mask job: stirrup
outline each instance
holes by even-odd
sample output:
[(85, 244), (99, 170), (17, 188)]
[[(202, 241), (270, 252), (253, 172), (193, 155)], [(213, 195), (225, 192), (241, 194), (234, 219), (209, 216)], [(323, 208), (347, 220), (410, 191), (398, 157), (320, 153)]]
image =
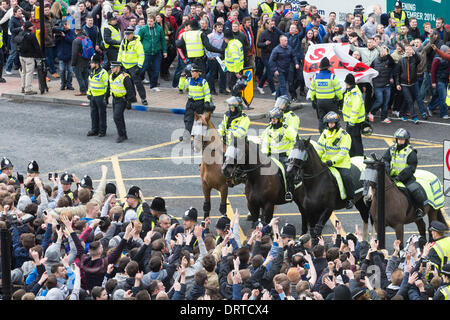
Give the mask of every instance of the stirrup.
[(425, 215), (424, 211), (420, 208), (417, 208), (415, 212), (415, 213), (417, 217), (417, 219), (420, 219), (424, 217)]
[(289, 201), (289, 202), (293, 200), (293, 197), (291, 192), (289, 190), (287, 193), (286, 191), (285, 197), (285, 201)]
[(346, 205), (346, 209), (352, 209), (354, 205), (353, 201), (349, 199), (348, 201), (347, 199)]

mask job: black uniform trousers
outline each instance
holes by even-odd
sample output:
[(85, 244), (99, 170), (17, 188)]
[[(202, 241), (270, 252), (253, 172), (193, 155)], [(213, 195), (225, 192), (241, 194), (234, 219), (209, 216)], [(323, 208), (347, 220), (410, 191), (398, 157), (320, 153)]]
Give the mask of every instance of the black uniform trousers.
[(343, 183), (346, 190), (347, 198), (348, 200), (352, 200), (354, 197), (354, 188), (353, 181), (351, 175), (351, 170), (346, 168), (339, 168), (335, 167), (339, 172), (342, 178)]
[(141, 99), (142, 100), (146, 100), (146, 93), (142, 80), (141, 73), (141, 69), (136, 65), (131, 68), (125, 70), (130, 76), (131, 80), (132, 80)]
[(106, 110), (105, 95), (100, 95), (98, 96), (91, 96), (90, 100), (91, 118), (91, 130), (95, 132), (106, 134), (107, 124), (107, 115)]
[(109, 71), (110, 69), (110, 65), (112, 61), (117, 61), (119, 50), (119, 48), (114, 47), (110, 46), (107, 50), (106, 48), (107, 61), (107, 65), (105, 65), (105, 70)]
[(361, 134), (361, 123), (358, 123), (353, 126), (348, 124), (347, 124), (346, 128), (347, 134), (348, 132), (351, 137), (352, 141), (351, 142), (351, 146), (350, 151), (349, 153), (350, 157), (359, 156), (363, 156), (364, 154), (362, 139)]
[(113, 117), (118, 133), (119, 136), (126, 136), (126, 129), (124, 117), (124, 112), (126, 108), (127, 104), (125, 97), (123, 97), (119, 98), (113, 97)]
[(201, 114), (204, 112), (204, 99), (198, 100), (194, 100), (190, 98), (189, 98), (186, 104), (186, 108), (184, 116), (185, 129), (190, 133), (191, 133), (194, 121), (194, 112), (198, 112), (196, 113)]

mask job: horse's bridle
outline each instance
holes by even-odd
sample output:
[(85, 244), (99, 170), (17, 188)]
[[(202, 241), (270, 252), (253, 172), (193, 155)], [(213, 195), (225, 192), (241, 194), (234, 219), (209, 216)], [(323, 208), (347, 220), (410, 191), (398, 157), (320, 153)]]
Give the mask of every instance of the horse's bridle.
[(246, 181), (248, 173), (254, 172), (255, 171), (263, 166), (264, 165), (260, 164), (250, 169), (242, 169), (238, 166), (240, 165), (235, 165), (231, 173), (231, 178), (230, 176), (229, 180), (233, 180), (238, 183), (234, 183), (237, 184), (242, 183)]
[(295, 168), (299, 169), (299, 173), (301, 178), (304, 180), (314, 179), (323, 173), (329, 168), (325, 167), (324, 167), (316, 173), (311, 175), (304, 173), (304, 169), (303, 166), (296, 163), (295, 160), (300, 160), (304, 162), (307, 160), (307, 155), (305, 159), (292, 158), (295, 159), (289, 164), (291, 165)]

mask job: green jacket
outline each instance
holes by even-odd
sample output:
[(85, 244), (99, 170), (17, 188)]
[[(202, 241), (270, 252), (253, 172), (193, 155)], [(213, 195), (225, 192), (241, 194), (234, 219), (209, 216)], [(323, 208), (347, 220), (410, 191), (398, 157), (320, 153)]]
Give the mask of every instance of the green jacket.
[(154, 55), (160, 53), (167, 53), (167, 46), (163, 29), (159, 25), (155, 23), (154, 27), (150, 29), (148, 25), (145, 26), (140, 29), (138, 35), (140, 36), (143, 46), (145, 55)]

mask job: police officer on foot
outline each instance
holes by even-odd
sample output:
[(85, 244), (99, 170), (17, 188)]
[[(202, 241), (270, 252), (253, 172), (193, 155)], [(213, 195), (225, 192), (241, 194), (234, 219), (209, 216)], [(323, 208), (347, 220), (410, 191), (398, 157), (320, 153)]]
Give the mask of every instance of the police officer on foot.
[(441, 272), (443, 285), (440, 286), (436, 291), (433, 297), (433, 300), (450, 300), (450, 263), (447, 263), (442, 267)]
[(323, 120), (324, 116), (330, 111), (334, 111), (335, 113), (339, 113), (339, 111), (342, 107), (342, 103), (343, 95), (341, 86), (336, 76), (329, 70), (330, 66), (330, 60), (325, 56), (320, 62), (320, 71), (313, 76), (310, 86), (312, 106), (316, 110), (319, 122), (319, 131), (322, 132), (325, 127)]
[(87, 175), (83, 175), (85, 176), (80, 180), (79, 184), (79, 188), (80, 187), (84, 189), (87, 189), (90, 193), (92, 198), (94, 192), (93, 191), (93, 183), (91, 177)]
[(110, 94), (113, 98), (113, 117), (118, 133), (117, 143), (120, 143), (127, 139), (128, 139), (125, 125), (124, 114), (125, 109), (131, 109), (131, 102), (137, 102), (135, 88), (129, 74), (121, 71), (121, 63), (116, 61), (111, 61), (111, 66), (112, 72), (109, 79), (110, 90)]
[(90, 64), (91, 68), (91, 73), (89, 77), (89, 88), (88, 86), (87, 96), (90, 102), (91, 116), (91, 130), (87, 134), (87, 136), (93, 136), (97, 135), (103, 138), (106, 134), (107, 125), (106, 108), (106, 104), (108, 89), (109, 76), (106, 70), (101, 67), (101, 56), (97, 54), (93, 54)]
[(363, 156), (364, 153), (361, 134), (362, 124), (365, 120), (365, 110), (364, 99), (359, 88), (356, 84), (354, 76), (350, 73), (345, 77), (346, 89), (344, 96), (344, 103), (342, 111), (344, 120), (347, 123), (346, 130), (350, 135), (352, 140), (350, 151), (350, 157), (359, 156)]
[(61, 176), (60, 181), (61, 182), (63, 191), (65, 196), (69, 197), (72, 201), (74, 200), (74, 196), (72, 190), (71, 191), (71, 186), (74, 181), (73, 176), (71, 175), (66, 172)]
[(430, 230), (434, 242), (432, 246), (427, 255), (422, 255), (422, 258), (427, 260), (433, 264), (438, 271), (439, 275), (443, 272), (444, 265), (448, 265), (448, 259), (450, 255), (450, 237), (445, 235), (449, 229), (446, 223), (439, 221), (435, 220), (430, 223), (429, 232)]
[(107, 70), (110, 70), (110, 65), (111, 61), (116, 61), (118, 56), (119, 49), (121, 42), (121, 31), (116, 17), (113, 12), (109, 12), (107, 15), (108, 22), (107, 26), (103, 28), (102, 36), (104, 45), (106, 52), (108, 63), (106, 67)]
[(423, 217), (425, 215), (424, 210), (424, 203), (427, 199), (427, 196), (421, 185), (417, 182), (414, 176), (418, 163), (417, 150), (412, 147), (409, 142), (410, 136), (409, 132), (403, 128), (399, 128), (394, 134), (395, 144), (388, 148), (385, 152), (382, 157), (389, 175), (394, 179), (392, 180), (402, 182), (406, 187), (410, 193), (415, 203), (416, 209), (416, 214), (418, 219)]
[(396, 1), (394, 5), (394, 10), (389, 13), (389, 18), (392, 18), (396, 20), (396, 30), (398, 34), (400, 34), (400, 30), (403, 25), (409, 26), (409, 21), (406, 13), (402, 8), (402, 2), (400, 1)]
[(207, 81), (203, 78), (200, 75), (202, 71), (200, 67), (196, 64), (192, 64), (191, 77), (186, 79), (183, 86), (183, 90), (188, 90), (188, 99), (186, 105), (186, 110), (184, 115), (185, 131), (185, 136), (179, 137), (181, 142), (185, 137), (188, 142), (189, 140), (187, 133), (191, 134), (192, 129), (194, 121), (194, 112), (201, 114), (205, 111), (212, 111), (211, 102), (211, 98), (210, 89)]
[(27, 178), (24, 182), (24, 185), (26, 190), (28, 194), (33, 195), (34, 193), (34, 189), (35, 185), (34, 180), (35, 177), (39, 177), (39, 167), (38, 163), (34, 160), (30, 161), (27, 167)]
[(317, 152), (323, 163), (324, 163), (329, 167), (334, 167), (339, 171), (347, 194), (346, 203), (346, 208), (351, 209), (354, 205), (353, 201), (354, 195), (354, 188), (350, 170), (351, 166), (349, 152), (351, 145), (351, 136), (342, 128), (341, 128), (339, 123), (340, 117), (336, 112), (330, 111), (324, 116), (323, 121), (327, 127), (323, 130), (318, 142)]
[(135, 85), (141, 99), (143, 105), (147, 105), (148, 103), (146, 99), (146, 92), (142, 81), (141, 72), (144, 63), (145, 57), (143, 46), (141, 42), (139, 37), (134, 35), (134, 27), (128, 27), (125, 31), (125, 37), (122, 41), (119, 50), (118, 58), (117, 60), (122, 63), (125, 70), (130, 76)]
[[(290, 152), (294, 147), (297, 136), (293, 130), (289, 130), (287, 124), (283, 120), (283, 113), (277, 106), (269, 112), (270, 123), (261, 135), (261, 152), (269, 156), (277, 156), (279, 161), (286, 167), (286, 166)], [(293, 201), (293, 196), (289, 176), (286, 176), (287, 182), (287, 188), (285, 196), (285, 201)]]
[(16, 178), (12, 176), (12, 174), (14, 167), (12, 163), (8, 158), (4, 157), (3, 158), (1, 162), (1, 174), (3, 182), (7, 183), (8, 184), (17, 184), (17, 182)]

